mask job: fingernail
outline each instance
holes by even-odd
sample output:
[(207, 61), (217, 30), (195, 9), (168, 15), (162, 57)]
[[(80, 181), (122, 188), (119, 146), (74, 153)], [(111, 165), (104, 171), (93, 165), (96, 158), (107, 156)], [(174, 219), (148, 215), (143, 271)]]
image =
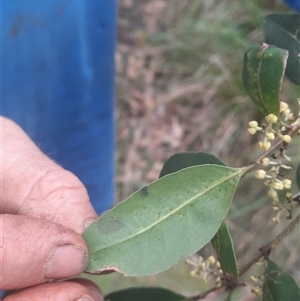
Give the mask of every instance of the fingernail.
[(85, 251), (81, 247), (74, 245), (62, 245), (55, 248), (49, 258), (45, 268), (45, 278), (50, 279), (56, 279), (69, 277), (78, 275), (83, 271), (86, 266), (87, 262), (87, 255)]
[(89, 217), (85, 219), (83, 223), (83, 226), (84, 230), (90, 226), (91, 224), (97, 220), (98, 219), (93, 217)]

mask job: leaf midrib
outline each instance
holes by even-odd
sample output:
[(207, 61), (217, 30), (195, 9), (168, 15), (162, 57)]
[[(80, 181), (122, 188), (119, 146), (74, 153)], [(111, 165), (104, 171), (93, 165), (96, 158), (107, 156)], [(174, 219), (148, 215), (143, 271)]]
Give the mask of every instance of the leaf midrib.
[[(237, 171), (233, 173), (229, 176), (225, 178), (221, 181), (216, 182), (215, 184), (201, 191), (202, 192), (189, 199), (175, 210), (169, 213), (149, 226), (130, 236), (126, 237), (126, 238), (102, 248), (97, 249), (95, 252), (109, 248), (129, 240), (145, 232), (154, 227), (159, 223), (176, 213), (181, 209), (186, 206), (194, 200), (200, 196), (205, 194), (207, 192), (219, 185), (233, 178), (239, 174), (242, 174), (243, 170), (244, 169), (237, 169)], [(231, 169), (233, 169), (225, 166), (218, 166), (220, 168)], [(208, 164), (204, 167), (211, 166), (217, 166), (217, 165), (212, 164)], [(195, 168), (195, 166), (191, 167), (185, 169)], [(203, 167), (205, 166), (200, 166)]]

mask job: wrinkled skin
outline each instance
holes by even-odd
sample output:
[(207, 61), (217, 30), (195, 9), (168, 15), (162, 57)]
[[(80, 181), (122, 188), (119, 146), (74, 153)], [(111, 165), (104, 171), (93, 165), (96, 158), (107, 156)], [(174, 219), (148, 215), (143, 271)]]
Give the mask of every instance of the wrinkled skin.
[(77, 177), (52, 161), (44, 154), (38, 148), (18, 125), (6, 118), (0, 116), (1, 136), (1, 164), (0, 227), (1, 238), (0, 243), (0, 258), (1, 262), (0, 277), (0, 289), (9, 291), (4, 301), (28, 300), (51, 301), (72, 301), (80, 299), (95, 301), (102, 300), (100, 291), (94, 283), (81, 279), (65, 281), (57, 281), (62, 279), (79, 275), (85, 269), (88, 258), (88, 249), (81, 235), (86, 227), (98, 217), (90, 203), (86, 189)]

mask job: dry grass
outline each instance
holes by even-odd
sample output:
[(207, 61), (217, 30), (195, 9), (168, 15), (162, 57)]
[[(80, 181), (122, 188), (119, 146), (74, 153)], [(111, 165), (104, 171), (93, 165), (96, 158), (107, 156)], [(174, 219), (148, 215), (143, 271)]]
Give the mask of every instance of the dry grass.
[(122, 200), (141, 186), (156, 179), (163, 163), (170, 155), (176, 152), (189, 150), (210, 152), (220, 157), (229, 164), (238, 165), (247, 162), (249, 158), (247, 151), (252, 142), (250, 137), (244, 134), (247, 122), (255, 116), (255, 110), (242, 86), (241, 77), (242, 62), (245, 49), (253, 42), (261, 41), (263, 37), (261, 32), (262, 16), (275, 5), (274, 1), (267, 1), (259, 6), (262, 1), (204, 0), (150, 0), (146, 1), (126, 0), (120, 2), (120, 23), (117, 59), (117, 88), (118, 156), (118, 193), (117, 200)]

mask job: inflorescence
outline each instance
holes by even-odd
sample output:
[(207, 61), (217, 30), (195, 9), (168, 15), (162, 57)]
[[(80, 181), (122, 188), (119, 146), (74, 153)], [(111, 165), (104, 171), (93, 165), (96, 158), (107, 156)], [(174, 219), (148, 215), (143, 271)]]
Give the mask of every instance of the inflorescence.
[(221, 286), (222, 282), (221, 278), (223, 274), (223, 272), (220, 266), (220, 262), (216, 260), (214, 256), (210, 255), (205, 261), (203, 257), (199, 256), (198, 261), (199, 262), (195, 262), (190, 259), (186, 259), (186, 263), (192, 266), (193, 268), (191, 272), (191, 277), (202, 278), (206, 284), (211, 276), (214, 279), (216, 286)]
[[(268, 170), (260, 169), (256, 171), (255, 176), (257, 179), (264, 180), (264, 184), (268, 187), (268, 195), (272, 200), (272, 208), (278, 213), (271, 219), (275, 223), (280, 223), (280, 215), (283, 209), (286, 209), (288, 213), (288, 217), (291, 217), (292, 197), (290, 191), (292, 183), (290, 179), (283, 178), (284, 176), (283, 171), (292, 169), (291, 165), (288, 165), (291, 160), (286, 153), (290, 142), (292, 141), (292, 137), (288, 133), (291, 128), (300, 122), (300, 113), (296, 117), (291, 111), (287, 103), (281, 101), (280, 106), (280, 118), (273, 114), (269, 114), (264, 118), (268, 123), (261, 126), (258, 125), (257, 121), (250, 121), (248, 130), (249, 134), (253, 135), (259, 132), (263, 135), (263, 139), (257, 143), (259, 148), (267, 152), (271, 148), (272, 142), (277, 138), (282, 140), (282, 146), (281, 146), (278, 154), (273, 154), (269, 157), (264, 157), (259, 163), (264, 167), (270, 167)], [(279, 201), (278, 190), (288, 190), (286, 196), (288, 201), (284, 203)], [(300, 106), (300, 99), (297, 100)]]

